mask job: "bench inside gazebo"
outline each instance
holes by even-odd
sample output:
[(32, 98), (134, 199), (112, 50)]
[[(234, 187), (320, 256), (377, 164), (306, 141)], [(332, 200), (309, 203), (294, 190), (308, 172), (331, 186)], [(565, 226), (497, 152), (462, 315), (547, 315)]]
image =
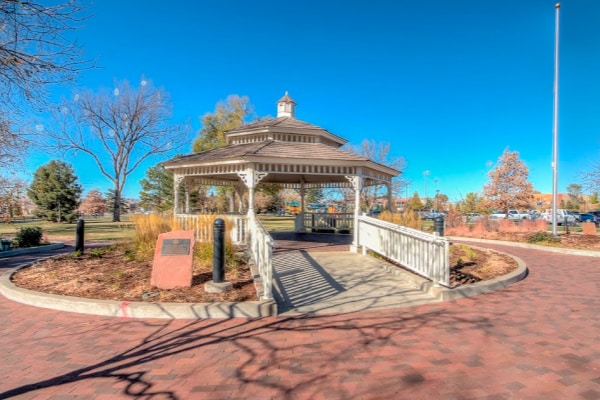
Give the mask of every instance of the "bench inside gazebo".
[[(183, 229), (194, 229), (197, 215), (190, 213), (189, 192), (200, 185), (233, 187), (239, 198), (241, 215), (231, 215), (227, 217), (232, 227), (232, 238), (235, 242), (247, 244), (263, 281), (264, 292), (262, 297), (271, 299), (272, 250), (275, 242), (256, 217), (254, 202), (255, 189), (262, 184), (275, 184), (283, 188), (297, 190), (300, 196), (300, 211), (295, 218), (295, 233), (314, 232), (327, 232), (352, 233), (352, 244), (349, 249), (357, 253), (362, 246), (363, 252), (375, 245), (391, 248), (398, 248), (393, 244), (394, 238), (386, 239), (379, 233), (369, 233), (368, 228), (362, 228), (359, 222), (369, 220), (371, 225), (388, 223), (360, 215), (360, 193), (365, 186), (382, 185), (387, 188), (388, 206), (392, 205), (392, 178), (398, 175), (399, 171), (366, 158), (340, 149), (348, 141), (320, 127), (295, 118), (295, 101), (286, 93), (277, 103), (277, 117), (248, 124), (226, 132), (226, 146), (194, 154), (180, 156), (163, 163), (164, 167), (174, 173), (175, 215)], [(346, 188), (354, 191), (353, 213), (314, 214), (306, 211), (305, 196), (307, 191), (314, 188)], [(241, 200), (247, 191), (248, 197), (247, 210), (241, 210), (243, 204)], [(178, 198), (182, 187), (186, 199)], [(197, 231), (197, 239), (201, 241), (203, 233)], [(389, 232), (392, 225), (383, 229)], [(373, 243), (368, 245), (369, 237)]]

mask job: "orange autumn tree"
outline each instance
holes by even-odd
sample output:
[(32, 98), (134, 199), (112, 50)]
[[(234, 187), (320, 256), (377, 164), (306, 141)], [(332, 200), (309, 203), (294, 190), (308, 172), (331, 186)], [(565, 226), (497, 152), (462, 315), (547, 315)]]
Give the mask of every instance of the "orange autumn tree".
[(520, 160), (518, 151), (510, 151), (506, 148), (496, 164), (495, 168), (488, 173), (489, 182), (484, 187), (484, 195), (489, 202), (490, 206), (504, 213), (508, 216), (508, 209), (529, 209), (533, 202), (533, 196), (534, 192), (532, 184), (528, 179), (528, 167)]
[(79, 208), (80, 214), (89, 215), (97, 215), (106, 212), (107, 208), (106, 204), (106, 200), (98, 189), (91, 189), (88, 193), (82, 202)]

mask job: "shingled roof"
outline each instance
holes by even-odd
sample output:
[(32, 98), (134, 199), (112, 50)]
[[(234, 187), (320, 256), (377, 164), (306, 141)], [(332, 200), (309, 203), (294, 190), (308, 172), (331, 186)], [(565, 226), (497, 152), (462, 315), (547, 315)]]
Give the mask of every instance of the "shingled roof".
[(165, 166), (173, 166), (194, 163), (208, 163), (220, 160), (236, 160), (250, 158), (256, 159), (266, 157), (270, 158), (291, 159), (300, 159), (318, 161), (333, 160), (367, 162), (368, 158), (345, 151), (339, 149), (331, 146), (319, 143), (296, 143), (270, 140), (268, 141), (243, 144), (231, 145), (202, 152), (178, 157), (164, 163)]
[(244, 125), (230, 130), (224, 133), (226, 136), (264, 132), (293, 132), (298, 134), (318, 136), (326, 137), (334, 141), (340, 146), (348, 142), (347, 140), (337, 135), (336, 135), (321, 127), (292, 117), (279, 117), (277, 118), (271, 118)]
[(296, 119), (293, 115), (295, 102), (286, 94), (277, 105), (291, 106), (276, 118), (271, 118), (244, 125), (226, 132), (227, 144), (226, 146), (194, 154), (176, 157), (161, 164), (166, 168), (181, 176), (203, 176), (207, 179), (216, 179), (226, 181), (237, 181), (247, 168), (256, 168), (260, 172), (269, 175), (262, 182), (292, 183), (297, 182), (348, 182), (347, 176), (356, 174), (373, 180), (388, 181), (394, 176), (398, 175), (399, 171), (356, 154), (339, 149), (347, 140), (318, 126)]

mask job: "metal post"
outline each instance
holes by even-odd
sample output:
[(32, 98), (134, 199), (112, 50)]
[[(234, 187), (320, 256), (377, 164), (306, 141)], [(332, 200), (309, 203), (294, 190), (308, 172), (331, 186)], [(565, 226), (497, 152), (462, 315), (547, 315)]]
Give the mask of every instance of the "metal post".
[(440, 236), (444, 236), (444, 217), (441, 215), (439, 215), (434, 218), (433, 217), (434, 225), (434, 232), (435, 232)]
[(77, 223), (76, 230), (75, 251), (81, 253), (79, 254), (83, 254), (84, 250), (84, 220), (80, 218)]
[(213, 283), (220, 283), (224, 282), (225, 276), (225, 241), (224, 237), (225, 227), (225, 223), (223, 219), (218, 218), (214, 221), (213, 228), (213, 236), (214, 240), (213, 255)]
[(558, 101), (559, 79), (559, 17), (560, 3), (556, 3), (555, 8), (555, 46), (554, 69), (554, 92), (553, 115), (553, 153), (552, 168), (553, 172), (552, 189), (552, 232), (554, 236), (557, 236), (557, 210), (558, 192), (557, 188), (558, 174)]

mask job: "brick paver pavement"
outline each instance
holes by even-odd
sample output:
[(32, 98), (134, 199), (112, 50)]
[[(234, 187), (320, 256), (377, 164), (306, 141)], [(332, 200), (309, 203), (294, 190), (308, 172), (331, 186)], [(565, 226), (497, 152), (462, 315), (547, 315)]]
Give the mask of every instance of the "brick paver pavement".
[(600, 399), (600, 337), (599, 304), (600, 266), (597, 258), (563, 255), (527, 249), (493, 246), (521, 257), (531, 270), (526, 279), (503, 290), (473, 298), (429, 305), (328, 316), (216, 320), (134, 320), (84, 315), (34, 308), (0, 298), (0, 398), (37, 399), (468, 399)]

